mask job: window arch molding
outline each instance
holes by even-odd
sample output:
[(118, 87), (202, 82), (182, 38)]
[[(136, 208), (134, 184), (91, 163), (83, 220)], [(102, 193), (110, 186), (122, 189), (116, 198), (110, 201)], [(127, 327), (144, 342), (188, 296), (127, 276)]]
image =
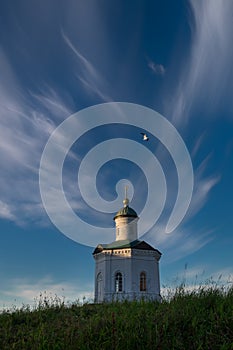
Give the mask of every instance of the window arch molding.
[(103, 272), (99, 272), (97, 275), (97, 282), (102, 281), (103, 278), (102, 273)]
[(147, 275), (145, 271), (141, 271), (140, 274), (140, 292), (143, 292), (147, 291)]
[(95, 299), (96, 297), (97, 302), (102, 301), (103, 295), (103, 275), (101, 271), (97, 273), (96, 280), (96, 294)]
[(123, 275), (120, 271), (116, 271), (114, 275), (114, 288), (116, 293), (122, 292), (123, 290)]

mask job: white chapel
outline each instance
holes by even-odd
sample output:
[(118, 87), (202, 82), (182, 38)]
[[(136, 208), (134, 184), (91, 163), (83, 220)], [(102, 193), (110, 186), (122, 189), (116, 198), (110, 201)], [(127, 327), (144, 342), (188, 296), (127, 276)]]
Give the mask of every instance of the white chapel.
[(156, 300), (161, 301), (160, 290), (159, 263), (161, 255), (159, 251), (144, 241), (138, 240), (137, 223), (139, 219), (137, 214), (133, 209), (129, 207), (129, 202), (127, 195), (123, 202), (124, 207), (118, 211), (114, 218), (116, 230), (116, 240), (109, 244), (99, 244), (95, 249), (93, 253), (95, 261), (95, 302), (98, 303), (116, 300), (138, 300), (143, 299)]

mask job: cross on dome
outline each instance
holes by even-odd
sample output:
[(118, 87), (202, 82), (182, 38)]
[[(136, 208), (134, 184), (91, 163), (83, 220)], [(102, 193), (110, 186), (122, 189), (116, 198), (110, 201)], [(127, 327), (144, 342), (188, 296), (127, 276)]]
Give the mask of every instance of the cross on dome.
[(125, 189), (125, 199), (123, 201), (124, 207), (128, 206), (129, 202), (129, 200), (127, 194), (128, 187), (126, 184)]
[(127, 189), (128, 191), (128, 186), (125, 186), (125, 197), (123, 201), (123, 208), (120, 209), (116, 214), (114, 218), (114, 220), (120, 217), (137, 218), (139, 218), (138, 217), (137, 213), (133, 209), (129, 207), (129, 202), (130, 202), (128, 198)]

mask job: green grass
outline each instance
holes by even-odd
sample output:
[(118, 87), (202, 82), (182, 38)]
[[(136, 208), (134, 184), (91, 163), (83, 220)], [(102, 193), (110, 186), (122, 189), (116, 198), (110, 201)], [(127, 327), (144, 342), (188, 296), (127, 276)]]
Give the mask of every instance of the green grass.
[(119, 302), (101, 304), (75, 303), (67, 305), (57, 298), (51, 299), (44, 297), (38, 302), (36, 307), (32, 310), (27, 306), (23, 306), (19, 309), (4, 311), (0, 314), (0, 350), (27, 349), (55, 349), (59, 350), (80, 349), (120, 349), (141, 349), (214, 350), (227, 350), (233, 349), (233, 287), (226, 292), (215, 288), (206, 289), (201, 288), (197, 291), (186, 293), (183, 288), (179, 288), (171, 298), (160, 303), (145, 301), (135, 302)]

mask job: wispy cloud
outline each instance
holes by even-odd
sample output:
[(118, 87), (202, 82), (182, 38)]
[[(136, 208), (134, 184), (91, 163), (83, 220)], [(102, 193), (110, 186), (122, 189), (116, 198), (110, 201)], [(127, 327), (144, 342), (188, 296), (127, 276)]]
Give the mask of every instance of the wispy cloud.
[(195, 170), (195, 178), (193, 194), (192, 199), (188, 213), (188, 219), (189, 217), (194, 215), (199, 211), (200, 211), (207, 201), (211, 191), (219, 182), (221, 180), (221, 176), (218, 174), (213, 174), (208, 176), (204, 175), (208, 168), (209, 162), (211, 155), (208, 155)]
[(232, 106), (232, 101), (229, 93), (233, 87), (233, 74), (232, 70), (233, 50), (231, 43), (232, 39), (233, 24), (232, 20), (233, 6), (233, 2), (221, 0), (214, 2), (210, 0), (202, 1), (189, 0), (193, 17), (190, 21), (191, 31), (191, 52), (185, 63), (182, 67), (181, 78), (179, 82), (176, 86), (176, 92), (168, 115), (172, 115), (173, 122), (178, 123), (187, 121), (191, 114), (195, 109), (197, 105), (201, 103), (204, 110), (210, 112), (210, 114), (216, 113), (219, 107), (223, 107), (222, 102), (224, 98), (224, 103)]
[(6, 282), (7, 286), (1, 289), (0, 300), (0, 308), (12, 307), (12, 305), (19, 307), (26, 304), (30, 305), (32, 307), (38, 305), (39, 301), (43, 303), (43, 299), (47, 299), (47, 301), (52, 303), (55, 299), (66, 302), (74, 302), (78, 300), (82, 301), (83, 298), (93, 300), (93, 285), (82, 281), (68, 281), (55, 281), (49, 276), (45, 276), (45, 277), (35, 282), (28, 279), (14, 279)]
[(205, 139), (206, 135), (207, 134), (203, 132), (197, 139), (192, 150), (191, 151), (191, 156), (193, 160), (194, 158), (197, 154), (200, 149), (201, 149), (201, 145), (202, 145)]
[(6, 55), (1, 48), (0, 55), (1, 55), (0, 68), (4, 73), (1, 77), (0, 82), (0, 111), (1, 115), (0, 124), (0, 152), (1, 167), (0, 180), (1, 202), (1, 217), (10, 220), (22, 223), (28, 219), (27, 213), (32, 213), (31, 219), (36, 218), (44, 215), (44, 210), (42, 209), (38, 183), (38, 174), (41, 156), (43, 148), (49, 136), (56, 126), (59, 121), (58, 114), (63, 120), (70, 112), (69, 103), (62, 98), (51, 88), (46, 91), (46, 85), (40, 94), (25, 90), (18, 79)]
[(161, 76), (165, 74), (166, 70), (164, 66), (164, 65), (156, 63), (150, 60), (148, 62), (148, 66), (155, 75), (161, 75)]
[(177, 273), (176, 280), (184, 283), (189, 286), (200, 286), (205, 285), (208, 287), (211, 283), (213, 287), (214, 286), (222, 286), (229, 287), (230, 284), (233, 283), (233, 269), (230, 267), (226, 267), (222, 269), (213, 270), (213, 268), (207, 264), (203, 266), (198, 265), (189, 267), (188, 263), (184, 270)]
[(103, 77), (94, 66), (84, 55), (80, 53), (78, 49), (67, 35), (62, 30), (62, 36), (65, 42), (74, 54), (77, 60), (76, 62), (77, 64), (75, 71), (76, 76), (83, 85), (83, 86), (87, 91), (95, 94), (101, 98), (102, 102), (106, 102), (112, 100), (109, 95), (105, 92), (107, 83)]
[(149, 233), (145, 235), (144, 239), (155, 247), (159, 247), (159, 250), (164, 253), (163, 263), (166, 264), (179, 260), (184, 257), (189, 255), (200, 249), (210, 242), (213, 238), (212, 231), (199, 230), (198, 235), (195, 229), (189, 226), (179, 226), (176, 230), (169, 234), (165, 232), (166, 223), (164, 224), (156, 225)]
[(184, 269), (180, 271), (171, 279), (166, 281), (166, 284), (162, 286), (161, 291), (161, 295), (165, 298), (171, 298), (174, 294), (180, 288), (187, 293), (198, 292), (203, 289), (207, 290), (213, 288), (218, 288), (222, 291), (228, 291), (232, 287), (233, 279), (233, 271), (231, 267), (228, 267), (214, 271), (211, 267), (207, 265), (203, 266), (198, 265), (190, 267), (187, 264)]
[(4, 202), (0, 200), (0, 217), (4, 219), (14, 220), (15, 218), (14, 213), (13, 215), (12, 208), (6, 203), (4, 203)]
[[(188, 121), (195, 116), (197, 124), (203, 114), (195, 115), (196, 110), (202, 106), (204, 115), (213, 116), (221, 107), (221, 100), (227, 101), (228, 106), (233, 105), (229, 98), (229, 91), (232, 91), (233, 85), (232, 67), (233, 51), (231, 43), (231, 35), (233, 28), (232, 16), (233, 10), (233, 3), (229, 2), (219, 1), (214, 3), (208, 0), (204, 2), (190, 1), (191, 14), (189, 18), (190, 22), (191, 32), (190, 51), (180, 69), (179, 78), (176, 83), (173, 98), (166, 98), (165, 115), (171, 116), (172, 123), (179, 127), (187, 133), (190, 133)], [(218, 184), (221, 179), (220, 174), (216, 172), (208, 176), (208, 168), (211, 158), (209, 154), (194, 171), (194, 187), (192, 199), (188, 212), (182, 224), (186, 224), (188, 220), (200, 211), (206, 203), (213, 188)], [(193, 159), (198, 157), (207, 135), (203, 132), (196, 141), (191, 153)], [(201, 236), (204, 232), (195, 233), (194, 241), (191, 236), (185, 241), (190, 243), (194, 250), (199, 246), (203, 246)], [(182, 240), (183, 234), (176, 232), (177, 245), (185, 246)], [(185, 233), (185, 226), (181, 225), (179, 229)], [(168, 244), (166, 237), (164, 243)], [(166, 77), (170, 77), (170, 71)], [(216, 228), (210, 228), (211, 231)], [(174, 68), (177, 70), (178, 65)], [(191, 251), (188, 246), (188, 251)]]
[[(50, 85), (46, 82), (41, 81), (39, 86), (36, 90), (24, 89), (3, 49), (0, 49), (0, 55), (1, 59), (0, 64), (0, 68), (3, 73), (0, 80), (0, 111), (1, 115), (0, 126), (1, 173), (0, 175), (1, 205), (1, 217), (9, 220), (13, 220), (18, 224), (22, 225), (29, 220), (40, 222), (46, 217), (41, 201), (39, 189), (39, 180), (38, 176), (41, 156), (46, 142), (51, 134), (60, 122), (75, 112), (73, 99), (68, 92), (57, 89), (57, 86)], [(86, 89), (101, 98), (101, 101), (107, 101), (111, 99), (103, 92), (106, 83), (95, 67), (82, 55), (67, 36), (62, 31), (62, 36), (65, 42), (75, 55), (75, 62), (73, 68), (80, 81), (84, 84)], [(66, 183), (66, 189), (73, 189), (73, 186), (67, 176), (64, 180)], [(27, 214), (30, 213), (30, 220)], [(76, 203), (73, 207), (78, 207)]]
[[(38, 177), (39, 163), (43, 148), (49, 136), (60, 122), (71, 113), (73, 106), (73, 99), (64, 91), (59, 91), (46, 83), (41, 84), (37, 91), (25, 91), (21, 85), (3, 50), (1, 50), (0, 68), (3, 73), (1, 77), (0, 86), (1, 95), (0, 100), (1, 123), (0, 134), (1, 162), (2, 166), (0, 178), (1, 201), (2, 205), (1, 214), (3, 218), (22, 221), (29, 218), (25, 211), (37, 217), (44, 214), (40, 199)], [(178, 87), (176, 102), (173, 106), (173, 121), (189, 115), (190, 101), (194, 101), (199, 92), (199, 88), (202, 84), (205, 70), (208, 63), (205, 46), (212, 48), (216, 39), (222, 49), (227, 50), (229, 37), (224, 38), (224, 26), (217, 24), (219, 19), (222, 25), (225, 17), (227, 21), (227, 26), (230, 26), (228, 15), (225, 10), (218, 11), (217, 4), (211, 10), (211, 4), (208, 0), (202, 6), (192, 2), (196, 24), (193, 30), (193, 44), (191, 57), (184, 69), (184, 74)], [(111, 101), (107, 82), (88, 56), (78, 45), (78, 40), (72, 39), (62, 30), (61, 34), (67, 49), (74, 56), (75, 64), (71, 67), (87, 93), (93, 94), (100, 98), (101, 102)], [(204, 165), (198, 168), (195, 173), (195, 187), (189, 215), (196, 213), (206, 201), (211, 190), (219, 180), (219, 176), (204, 177)], [(182, 248), (185, 253), (193, 251), (206, 242), (205, 237), (203, 243), (199, 236), (196, 240), (191, 237), (186, 245), (182, 244)], [(164, 75), (166, 71), (164, 65), (148, 60), (148, 66), (154, 74)], [(174, 238), (165, 239), (167, 245), (172, 243), (174, 247), (186, 237), (186, 233), (174, 233)], [(212, 38), (208, 30), (206, 35), (205, 29), (209, 27), (214, 28), (216, 35)], [(219, 62), (214, 61), (219, 72), (220, 62), (223, 68), (226, 62), (221, 58)], [(67, 176), (65, 180), (67, 184), (66, 188), (72, 190), (73, 186)], [(193, 152), (195, 156), (202, 141), (201, 138)], [(208, 74), (212, 79), (216, 79), (220, 76), (215, 74)]]
[(207, 227), (198, 228), (198, 231), (190, 225), (191, 219), (201, 210), (208, 200), (211, 191), (221, 179), (220, 175), (213, 174), (208, 176), (204, 175), (208, 168), (209, 160), (210, 156), (207, 156), (197, 168), (194, 173), (194, 186), (192, 198), (189, 208), (183, 220), (176, 230), (169, 234), (167, 234), (165, 228), (167, 223), (160, 220), (149, 233), (145, 235), (145, 239), (149, 241), (152, 245), (160, 247), (161, 250), (165, 252), (165, 263), (169, 263), (189, 255), (200, 249), (214, 239), (214, 232), (216, 228), (211, 226)]

